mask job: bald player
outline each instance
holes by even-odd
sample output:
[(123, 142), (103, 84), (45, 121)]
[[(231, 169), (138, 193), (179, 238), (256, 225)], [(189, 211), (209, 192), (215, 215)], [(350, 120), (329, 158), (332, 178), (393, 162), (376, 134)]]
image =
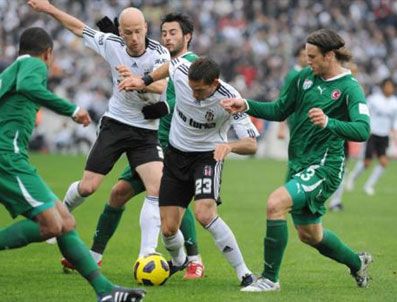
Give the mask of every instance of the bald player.
[(151, 72), (170, 59), (169, 51), (158, 42), (147, 38), (147, 24), (141, 10), (132, 7), (124, 9), (119, 16), (119, 27), (120, 37), (110, 33), (102, 33), (91, 28), (76, 18), (57, 8), (46, 0), (31, 0), (27, 2), (34, 10), (48, 14), (77, 36), (83, 38), (85, 45), (101, 55), (109, 64), (111, 68), (113, 84), (113, 93), (109, 101), (108, 108), (101, 120), (98, 137), (88, 157), (82, 179), (71, 184), (65, 196), (64, 201), (69, 210), (73, 210), (98, 189), (105, 175), (108, 174), (122, 154), (126, 153), (131, 169), (140, 176), (146, 190), (146, 196), (141, 213), (145, 218), (145, 230), (141, 231), (147, 236), (141, 240), (141, 250), (148, 246), (157, 246), (157, 240), (160, 228), (160, 223), (158, 201), (159, 188), (163, 165), (163, 154), (157, 138), (157, 132), (159, 124), (159, 119), (145, 120), (141, 111), (144, 106), (159, 101), (160, 95), (166, 88), (166, 80), (158, 81), (139, 91), (126, 92), (118, 90), (117, 85), (120, 80), (117, 70), (117, 66), (124, 65), (129, 66), (135, 75), (143, 76)]

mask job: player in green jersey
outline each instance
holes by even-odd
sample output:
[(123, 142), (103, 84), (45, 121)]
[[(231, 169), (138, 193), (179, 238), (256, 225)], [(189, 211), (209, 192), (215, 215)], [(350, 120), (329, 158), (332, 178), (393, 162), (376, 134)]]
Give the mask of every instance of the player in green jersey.
[[(294, 78), (294, 77), (298, 75), (301, 70), (307, 66), (307, 58), (306, 53), (305, 44), (301, 44), (296, 50), (295, 49), (294, 56), (296, 60), (295, 65), (290, 69), (286, 76), (285, 76), (283, 85), (280, 90), (280, 96), (286, 88), (290, 85), (290, 83)], [(278, 140), (279, 139), (285, 139), (286, 135), (287, 127), (287, 123), (284, 121), (279, 124), (277, 135)], [(292, 117), (293, 116), (289, 116), (288, 121), (287, 119), (288, 124)]]
[(7, 209), (13, 218), (20, 215), (27, 218), (0, 230), (0, 250), (19, 248), (34, 242), (41, 242), (52, 237), (56, 237), (59, 248), (65, 258), (75, 265), (78, 271), (93, 287), (98, 297), (98, 301), (113, 302), (116, 296), (123, 296), (116, 301), (139, 301), (143, 298), (145, 291), (138, 289), (123, 289), (114, 285), (102, 275), (76, 231), (74, 218), (40, 177), (33, 166), (29, 163), (27, 150), (28, 142), (33, 130), (37, 111), (42, 105), (59, 114), (72, 117), (74, 121), (87, 126), (91, 121), (87, 111), (51, 93), (47, 88), (47, 68), (53, 60), (53, 41), (46, 31), (37, 27), (32, 27), (23, 32), (20, 39), (19, 58), (0, 74), (0, 201)]
[(284, 252), (288, 239), (288, 230), (286, 220), (286, 214), (290, 211), (301, 241), (315, 248), (323, 255), (348, 266), (359, 287), (367, 287), (369, 278), (367, 270), (368, 264), (372, 262), (372, 256), (367, 253), (357, 253), (345, 244), (331, 231), (323, 228), (321, 218), (326, 210), (324, 203), (340, 184), (344, 168), (344, 150), (343, 145), (345, 140), (364, 141), (368, 139), (370, 130), (368, 109), (362, 88), (350, 71), (342, 66), (343, 62), (350, 60), (351, 56), (345, 47), (345, 41), (333, 30), (321, 29), (310, 34), (305, 41), (309, 67), (302, 70), (276, 102), (266, 103), (240, 99), (226, 99), (222, 101), (224, 108), (231, 112), (245, 111), (256, 117), (279, 121), (294, 114), (290, 130), (288, 178), (285, 184), (271, 193), (267, 202), (267, 229), (264, 244), (264, 268), (261, 279), (241, 290), (247, 292), (273, 291), (280, 289), (279, 272)]
[[(109, 200), (104, 209), (98, 221), (91, 249), (91, 252), (94, 258), (100, 264), (108, 242), (116, 230), (120, 220), (126, 203), (133, 197), (145, 191), (143, 184), (138, 175), (132, 173), (128, 165), (120, 176), (118, 181), (112, 189)], [(188, 16), (178, 13), (169, 13), (162, 20), (161, 28), (162, 42), (169, 50), (172, 58), (182, 57), (192, 62), (199, 57), (195, 54), (188, 51), (189, 45), (191, 41), (193, 32), (193, 24)], [(185, 246), (189, 260), (184, 279), (195, 279), (204, 277), (204, 267), (198, 251), (196, 231), (194, 217), (190, 208), (187, 208), (181, 224), (181, 229), (185, 239)], [(161, 145), (164, 150), (168, 147), (168, 139), (173, 109), (175, 105), (175, 94), (173, 82), (169, 80), (165, 96), (166, 102), (160, 102), (144, 107), (143, 112), (146, 118), (152, 119), (161, 117), (159, 126), (158, 137)], [(141, 247), (140, 256), (155, 252), (158, 240), (157, 235), (151, 233), (149, 227), (144, 227), (148, 223), (145, 218), (151, 212), (143, 205), (140, 216), (141, 236)], [(117, 32), (117, 29), (106, 16), (102, 21), (98, 22), (102, 32)], [(62, 261), (63, 265), (69, 268), (74, 268), (66, 261)]]

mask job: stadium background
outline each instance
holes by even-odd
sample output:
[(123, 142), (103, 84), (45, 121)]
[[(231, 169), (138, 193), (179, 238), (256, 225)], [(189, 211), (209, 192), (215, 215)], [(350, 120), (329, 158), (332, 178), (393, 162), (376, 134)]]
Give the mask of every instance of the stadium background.
[[(388, 0), (356, 0), (352, 1), (334, 0), (315, 1), (309, 0), (252, 1), (232, 0), (197, 0), (175, 1), (153, 0), (139, 1), (117, 0), (57, 0), (56, 5), (82, 20), (88, 25), (94, 28), (97, 20), (106, 15), (113, 19), (124, 8), (131, 5), (142, 9), (149, 24), (150, 36), (155, 39), (159, 39), (159, 27), (161, 18), (166, 12), (180, 10), (192, 16), (195, 26), (195, 30), (191, 48), (196, 53), (213, 57), (221, 65), (222, 77), (236, 87), (244, 97), (267, 101), (276, 98), (284, 76), (294, 63), (292, 56), (295, 49), (303, 43), (308, 33), (322, 27), (329, 27), (338, 31), (346, 41), (353, 54), (359, 70), (358, 78), (367, 93), (372, 92), (380, 81), (387, 77), (391, 77), (397, 82), (397, 2)], [(111, 92), (108, 64), (92, 51), (83, 47), (83, 42), (46, 15), (33, 12), (22, 0), (0, 0), (0, 72), (17, 56), (17, 42), (21, 31), (28, 26), (42, 26), (50, 32), (55, 40), (56, 61), (51, 71), (50, 87), (57, 93), (88, 109), (96, 122), (106, 109), (108, 98)], [(31, 148), (53, 151), (74, 152), (86, 151), (95, 138), (95, 125), (86, 130), (76, 126), (70, 120), (56, 116), (44, 110)], [(286, 157), (286, 142), (276, 140), (274, 123), (256, 122), (262, 134), (258, 156)], [(396, 144), (392, 142), (390, 150), (392, 157), (397, 155)], [(356, 156), (358, 151), (357, 147), (352, 150)]]

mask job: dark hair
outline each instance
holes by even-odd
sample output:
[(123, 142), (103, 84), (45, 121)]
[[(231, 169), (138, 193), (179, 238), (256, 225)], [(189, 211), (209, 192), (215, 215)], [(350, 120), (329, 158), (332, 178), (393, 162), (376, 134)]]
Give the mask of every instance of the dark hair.
[(310, 33), (306, 40), (307, 43), (317, 46), (320, 50), (323, 55), (329, 51), (333, 51), (337, 60), (342, 62), (346, 61), (346, 62), (351, 60), (352, 56), (345, 46), (345, 42), (340, 35), (333, 31), (329, 29), (321, 29)]
[(213, 83), (214, 80), (219, 78), (220, 76), (220, 70), (219, 66), (216, 62), (209, 58), (203, 57), (201, 57), (192, 63), (191, 67), (190, 65), (188, 76), (190, 81), (204, 81), (205, 84), (209, 84)]
[[(162, 18), (160, 27), (161, 29), (164, 23), (173, 22), (177, 22), (180, 26), (183, 33), (183, 35), (189, 34), (193, 35), (194, 25), (193, 27), (193, 22), (189, 16), (180, 12), (173, 12), (175, 13), (170, 13), (166, 15)], [(189, 41), (187, 46), (189, 47), (192, 37)]]
[(394, 82), (392, 78), (388, 77), (388, 78), (383, 79), (381, 83), (381, 87), (384, 88), (387, 83), (389, 82), (394, 85)]
[(305, 50), (305, 44), (302, 44), (298, 46), (295, 50), (293, 54), (296, 59), (300, 54), (302, 50)]
[(53, 41), (49, 34), (43, 29), (39, 27), (32, 27), (25, 30), (21, 35), (19, 45), (19, 55), (28, 54), (35, 55), (39, 55), (48, 49), (53, 49)]

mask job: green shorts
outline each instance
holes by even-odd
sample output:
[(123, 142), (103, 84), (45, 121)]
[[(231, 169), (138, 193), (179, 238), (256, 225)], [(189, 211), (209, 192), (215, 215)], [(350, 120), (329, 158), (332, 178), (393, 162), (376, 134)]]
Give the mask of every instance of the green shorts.
[(130, 166), (127, 166), (123, 171), (119, 177), (119, 180), (123, 180), (128, 182), (132, 185), (134, 192), (134, 196), (135, 196), (145, 191), (147, 191), (146, 190), (143, 183), (138, 174), (135, 171), (133, 175)]
[(44, 182), (41, 177), (37, 174), (36, 169), (28, 162), (27, 158), (19, 154), (0, 154), (0, 201), (7, 209), (13, 218), (19, 215), (22, 215), (32, 219), (39, 214), (50, 208), (55, 206), (55, 202), (59, 200), (57, 197)]
[(293, 204), (291, 214), (295, 225), (299, 225), (316, 224), (321, 223), (321, 218), (326, 212), (325, 202), (334, 192), (338, 187), (342, 179), (341, 166), (340, 164), (338, 165), (331, 165), (327, 166), (323, 165), (311, 165), (300, 172), (293, 175), (284, 186), (292, 197)]

